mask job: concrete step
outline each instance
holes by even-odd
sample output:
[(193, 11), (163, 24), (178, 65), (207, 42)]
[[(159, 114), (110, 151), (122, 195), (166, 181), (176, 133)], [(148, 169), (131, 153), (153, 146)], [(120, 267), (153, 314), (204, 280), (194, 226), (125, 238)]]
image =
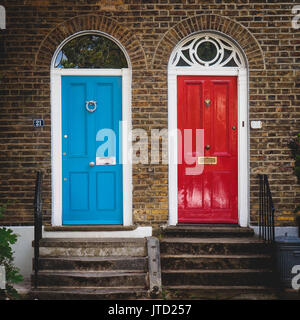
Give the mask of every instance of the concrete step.
[(68, 257), (66, 256), (91, 257), (96, 256), (100, 257), (111, 256), (147, 256), (146, 245), (146, 239), (134, 238), (130, 239), (126, 238), (77, 238), (45, 238), (40, 240), (40, 256), (55, 257), (61, 256)]
[(272, 289), (268, 287), (260, 286), (232, 286), (203, 285), (190, 285), (186, 286), (182, 285), (178, 285), (176, 286), (165, 286), (163, 289), (163, 293), (167, 299), (184, 299), (188, 300), (192, 299), (201, 300), (240, 300), (238, 299), (247, 300), (274, 300), (278, 299), (277, 293)]
[(144, 288), (130, 287), (129, 286), (125, 288), (121, 287), (109, 288), (94, 288), (72, 287), (63, 287), (43, 288), (33, 289), (30, 294), (31, 299), (48, 300), (120, 300), (143, 299), (147, 299), (147, 290), (143, 289)]
[(182, 238), (178, 238), (169, 238), (161, 239), (160, 244), (161, 254), (178, 255), (186, 254), (195, 255), (211, 254), (214, 255), (221, 254), (219, 255), (224, 255), (257, 254), (263, 254), (270, 253), (271, 247), (262, 241), (252, 237), (250, 238)]
[(142, 272), (136, 272), (120, 271), (112, 272), (108, 271), (102, 272), (93, 272), (79, 271), (75, 272), (57, 271), (40, 271), (38, 275), (38, 287), (55, 287), (59, 286), (68, 287), (131, 287), (146, 288), (146, 273)]
[(112, 256), (110, 257), (43, 257), (39, 259), (39, 268), (44, 271), (49, 270), (55, 271), (59, 270), (86, 271), (101, 271), (118, 270), (122, 270), (133, 271), (133, 270), (146, 272), (148, 269), (147, 261), (149, 260), (145, 257)]
[(183, 285), (187, 286), (192, 285), (203, 285), (209, 286), (211, 285), (218, 286), (270, 286), (273, 281), (273, 273), (268, 270), (237, 269), (231, 270), (162, 270), (162, 282), (163, 286), (168, 286)]
[(180, 225), (178, 226), (169, 226), (163, 230), (163, 237), (194, 237), (203, 238), (234, 237), (253, 237), (254, 233), (253, 229), (249, 228), (242, 228), (238, 226), (218, 226), (196, 225)]
[(167, 255), (161, 254), (161, 266), (163, 270), (180, 270), (184, 269), (189, 270), (200, 269), (204, 270), (211, 269), (219, 270), (230, 269), (262, 269), (271, 268), (273, 261), (270, 255), (203, 255)]

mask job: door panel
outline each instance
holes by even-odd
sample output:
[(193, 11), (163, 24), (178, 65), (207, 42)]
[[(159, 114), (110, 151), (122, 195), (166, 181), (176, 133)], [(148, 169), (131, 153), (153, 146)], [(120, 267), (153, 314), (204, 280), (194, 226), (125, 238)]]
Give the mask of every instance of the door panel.
[(82, 103), (87, 95), (87, 83), (81, 82), (83, 83), (70, 83), (67, 94), (68, 96), (67, 101), (72, 101), (72, 103), (68, 103), (65, 105), (66, 109), (66, 114), (70, 115), (71, 113), (72, 117), (67, 117), (67, 123), (69, 135), (68, 146), (68, 151), (69, 157), (87, 156), (87, 116), (85, 111), (82, 107)]
[(228, 83), (217, 83), (212, 82), (212, 93), (213, 99), (211, 124), (213, 129), (211, 142), (212, 140), (213, 155), (229, 155), (230, 152), (229, 147), (229, 134), (228, 130), (229, 126), (229, 109), (227, 104), (228, 102)]
[[(178, 221), (182, 223), (238, 223), (238, 207), (237, 140), (237, 82), (236, 77), (184, 76), (177, 76), (177, 102), (178, 106), (177, 115), (178, 128), (183, 138), (188, 128), (193, 131), (191, 149), (186, 148), (187, 140), (178, 141), (179, 158), (184, 160), (178, 164)], [(198, 161), (199, 156), (204, 156), (204, 161), (213, 161), (204, 164), (203, 173), (195, 175), (189, 175), (186, 169), (195, 166), (195, 162), (189, 165), (185, 160), (188, 154), (194, 155), (194, 161)], [(204, 129), (204, 151), (199, 152), (199, 148), (196, 144), (196, 129)]]
[[(89, 208), (89, 175), (87, 172), (83, 173), (75, 172), (70, 172), (69, 175), (70, 200), (70, 209), (74, 211), (83, 210), (87, 211)], [(80, 188), (81, 192), (79, 194), (78, 190), (78, 186), (80, 186)]]
[(97, 209), (100, 210), (115, 210), (116, 206), (116, 176), (115, 172), (101, 172), (97, 173)]
[[(63, 202), (63, 224), (123, 224), (122, 168), (120, 163), (119, 128), (119, 123), (122, 119), (122, 85), (121, 77), (71, 76), (62, 76), (62, 148)], [(97, 165), (96, 156), (105, 160), (108, 156), (115, 157), (115, 164), (109, 164)], [(86, 108), (86, 101), (97, 101), (97, 109), (93, 112), (89, 112)], [(104, 133), (98, 138), (99, 130)], [(90, 166), (90, 162), (94, 162), (95, 166)], [(103, 153), (98, 154), (101, 149)], [(106, 134), (108, 129), (110, 134)], [(110, 144), (108, 149), (108, 141)]]

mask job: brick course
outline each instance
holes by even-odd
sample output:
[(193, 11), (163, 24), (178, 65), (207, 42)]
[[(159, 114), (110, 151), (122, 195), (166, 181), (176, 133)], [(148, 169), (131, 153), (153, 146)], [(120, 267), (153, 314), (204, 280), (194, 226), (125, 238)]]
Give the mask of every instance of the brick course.
[[(78, 31), (87, 30), (98, 30), (109, 34), (119, 40), (126, 49), (132, 64), (132, 109), (133, 127), (146, 129), (150, 137), (150, 130), (168, 128), (167, 101), (167, 70), (168, 60), (173, 49), (180, 40), (192, 33), (205, 30), (221, 31), (233, 38), (245, 52), (249, 65), (249, 104), (250, 120), (263, 119), (263, 129), (250, 131), (250, 171), (251, 222), (255, 223), (257, 219), (257, 202), (258, 188), (257, 173), (268, 173), (276, 209), (276, 225), (293, 225), (293, 210), (300, 201), (300, 189), (293, 174), (293, 164), (287, 144), (300, 128), (299, 121), (300, 81), (300, 29), (294, 30), (291, 23), (293, 16), (291, 11), (296, 1), (245, 1), (153, 0), (104, 0), (59, 1), (41, 0), (12, 0), (0, 2), (5, 6), (7, 15), (7, 30), (0, 30), (0, 151), (0, 202), (11, 201), (2, 223), (10, 225), (31, 225), (33, 221), (33, 206), (35, 171), (40, 168), (44, 171), (43, 198), (46, 224), (51, 222), (51, 181), (50, 64), (55, 50), (64, 39)], [(154, 165), (133, 165), (133, 217), (136, 224), (157, 225), (168, 221), (168, 166), (162, 163)], [(45, 128), (35, 129), (31, 125), (34, 118), (44, 118)]]

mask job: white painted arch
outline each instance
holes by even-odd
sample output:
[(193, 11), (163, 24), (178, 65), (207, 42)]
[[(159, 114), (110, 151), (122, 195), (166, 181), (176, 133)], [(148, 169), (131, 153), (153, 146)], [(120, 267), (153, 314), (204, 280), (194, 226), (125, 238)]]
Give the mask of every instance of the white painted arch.
[[(245, 227), (249, 226), (250, 220), (249, 197), (249, 119), (249, 110), (248, 69), (248, 64), (247, 59), (242, 49), (234, 40), (219, 32), (209, 30), (204, 32), (194, 33), (182, 39), (174, 49), (170, 57), (168, 67), (168, 129), (169, 134), (168, 138), (169, 174), (169, 225), (177, 225), (178, 221), (178, 207), (177, 158), (177, 77), (181, 75), (214, 76), (237, 76), (238, 86), (237, 90), (238, 102), (238, 222), (241, 227)], [(236, 67), (224, 67), (219, 64), (210, 66), (196, 65), (182, 67), (174, 65), (174, 59), (177, 52), (184, 43), (188, 43), (190, 38), (194, 38), (197, 34), (200, 36), (206, 35), (212, 38), (215, 36), (226, 39), (238, 53), (241, 60), (240, 66)]]
[[(132, 162), (130, 159), (131, 155), (127, 152), (131, 149), (131, 143), (128, 139), (132, 124), (131, 107), (131, 87), (132, 71), (130, 59), (125, 49), (119, 41), (111, 36), (102, 32), (95, 30), (88, 30), (74, 34), (67, 38), (59, 45), (54, 54), (51, 63), (50, 78), (51, 76), (51, 154), (52, 176), (52, 226), (62, 226), (62, 147), (61, 112), (61, 78), (63, 75), (84, 76), (122, 76), (122, 150), (123, 172), (123, 225), (128, 226), (132, 225)], [(128, 68), (118, 69), (71, 69), (55, 68), (54, 65), (58, 54), (64, 45), (71, 40), (75, 38), (87, 34), (94, 34), (106, 37), (115, 42), (123, 52), (127, 60)]]

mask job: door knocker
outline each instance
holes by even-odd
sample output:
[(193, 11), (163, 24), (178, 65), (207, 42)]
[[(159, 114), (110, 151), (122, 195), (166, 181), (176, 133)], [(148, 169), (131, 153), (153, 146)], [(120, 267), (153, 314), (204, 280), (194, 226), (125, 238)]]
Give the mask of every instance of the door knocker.
[(208, 106), (209, 108), (211, 101), (208, 97), (207, 97), (205, 101), (204, 102), (207, 108)]
[[(86, 101), (86, 109), (87, 111), (92, 113), (93, 112), (96, 110), (97, 106), (97, 102), (92, 100), (90, 101)], [(92, 108), (90, 108), (90, 106), (95, 106)]]

